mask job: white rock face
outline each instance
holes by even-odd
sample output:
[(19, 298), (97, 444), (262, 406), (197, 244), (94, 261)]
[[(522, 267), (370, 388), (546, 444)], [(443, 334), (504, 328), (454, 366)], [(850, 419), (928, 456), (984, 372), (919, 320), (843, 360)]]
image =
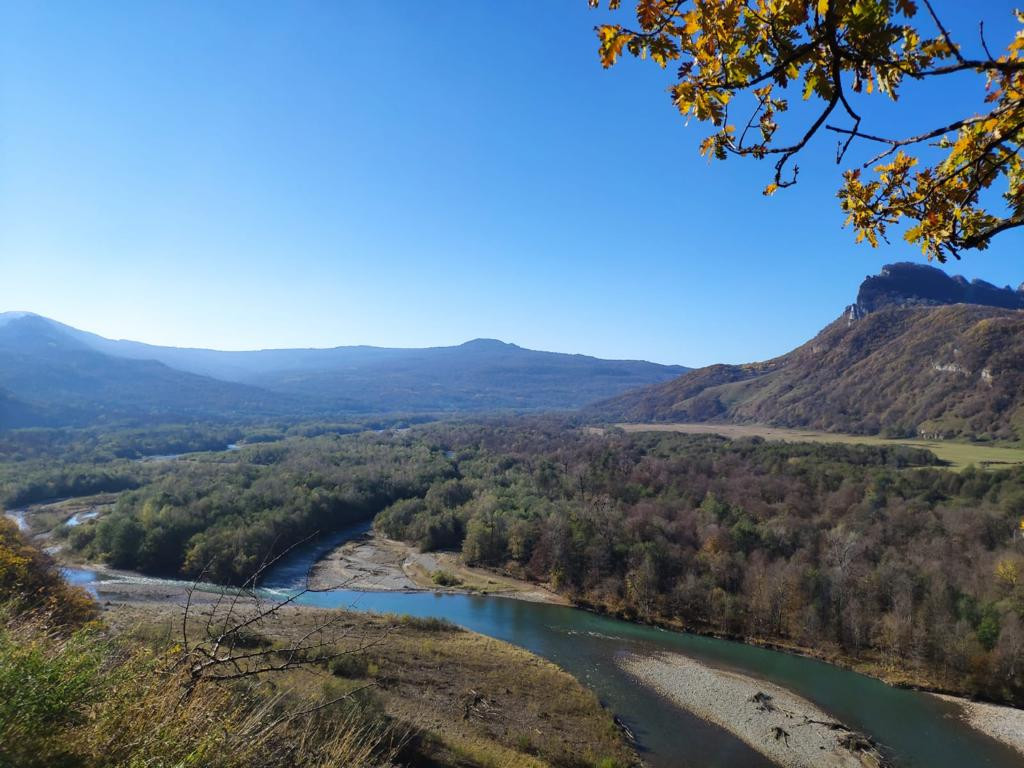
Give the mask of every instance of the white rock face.
[(953, 373), (966, 376), (970, 376), (971, 372), (958, 363), (934, 363), (932, 367), (934, 371)]

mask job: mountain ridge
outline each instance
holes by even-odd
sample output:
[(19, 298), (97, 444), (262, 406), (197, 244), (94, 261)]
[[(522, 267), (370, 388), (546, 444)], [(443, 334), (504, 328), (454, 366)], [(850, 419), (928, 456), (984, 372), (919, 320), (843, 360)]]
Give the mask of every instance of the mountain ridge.
[(1015, 290), (1008, 285), (1002, 288), (981, 279), (968, 280), (960, 275), (950, 276), (942, 270), (931, 266), (909, 262), (898, 262), (883, 266), (878, 275), (868, 275), (860, 285), (855, 304), (847, 308), (860, 316), (886, 307), (937, 306), (961, 303), (1010, 309), (1024, 309), (1024, 282)]
[(1019, 441), (1024, 435), (1024, 292), (979, 281), (968, 282), (922, 265), (897, 264), (884, 267), (880, 275), (867, 277), (858, 291), (858, 300), (809, 341), (778, 358), (744, 365), (715, 365), (693, 370), (675, 380), (611, 398), (587, 409), (588, 414), (600, 420), (753, 423), (851, 433)]
[(669, 380), (688, 368), (646, 362), (605, 360), (588, 356), (531, 350), (494, 339), (473, 339), (456, 346), (419, 348), (351, 347), (230, 351), (169, 347), (106, 338), (29, 312), (0, 313), (0, 398), (0, 427), (37, 422), (78, 424), (88, 420), (90, 408), (101, 418), (181, 419), (223, 417), (278, 418), (282, 416), (316, 418), (382, 413), (419, 413), (554, 410), (572, 410), (595, 400), (640, 386)]

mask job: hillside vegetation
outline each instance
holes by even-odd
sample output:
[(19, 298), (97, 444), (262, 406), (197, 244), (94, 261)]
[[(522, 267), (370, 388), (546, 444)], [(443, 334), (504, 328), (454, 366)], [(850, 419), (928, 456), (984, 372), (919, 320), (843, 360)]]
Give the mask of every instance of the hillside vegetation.
[(976, 305), (958, 304), (946, 306), (890, 306), (859, 316), (852, 312), (834, 321), (808, 343), (777, 359), (748, 365), (717, 365), (695, 370), (671, 382), (605, 401), (592, 408), (591, 416), (611, 421), (642, 422), (660, 421), (752, 423), (884, 436), (1020, 441), (1024, 433), (1024, 312)]
[(21, 768), (128, 768), (132, 766), (200, 765), (221, 768), (276, 768), (286, 766), (318, 766), (326, 763), (373, 766), (388, 766), (403, 742), (402, 734), (373, 707), (355, 707), (350, 699), (332, 708), (327, 706), (300, 720), (289, 717), (303, 702), (284, 691), (263, 690), (255, 677), (231, 686), (192, 681), (180, 645), (147, 645), (113, 633), (97, 617), (97, 608), (83, 591), (67, 587), (52, 560), (26, 541), (11, 522), (0, 519), (0, 760), (0, 765)]

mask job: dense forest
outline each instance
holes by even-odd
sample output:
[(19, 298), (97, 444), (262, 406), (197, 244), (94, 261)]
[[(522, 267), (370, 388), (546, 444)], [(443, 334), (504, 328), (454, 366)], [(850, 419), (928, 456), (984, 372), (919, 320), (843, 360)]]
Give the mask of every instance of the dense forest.
[(71, 547), (116, 567), (163, 575), (201, 576), (214, 582), (238, 583), (247, 579), (260, 564), (304, 538), (374, 516), (377, 511), (398, 500), (425, 494), (432, 483), (452, 471), (444, 457), (423, 445), (401, 445), (382, 437), (366, 437), (352, 442), (334, 436), (258, 444), (230, 454), (210, 454), (206, 460), (168, 462), (140, 488), (122, 493), (113, 511), (95, 525), (77, 527), (69, 533)]
[(137, 427), (65, 429), (45, 428), (0, 431), (0, 505), (11, 508), (52, 499), (123, 490), (140, 486), (165, 470), (163, 466), (145, 466), (145, 460), (208, 451), (222, 451), (230, 447), (276, 442), (291, 437), (316, 437), (326, 435), (341, 435), (387, 428), (401, 428), (417, 420), (398, 416), (370, 419), (359, 422), (317, 422), (214, 425), (204, 423), (174, 424)]
[(570, 428), (565, 423), (535, 419), (477, 425), (438, 424), (381, 433), (295, 437), (189, 460), (129, 464), (134, 487), (121, 494), (112, 513), (67, 532), (71, 546), (89, 556), (145, 572), (238, 581), (271, 554), (308, 535), (375, 516), (377, 530), (427, 549), (460, 549), (466, 561), (549, 583), (579, 603), (630, 618), (800, 647), (1001, 700), (1024, 702), (1024, 545), (1013, 536), (1024, 511), (1024, 469), (955, 472), (941, 467), (930, 452), (902, 447), (777, 443), (664, 433), (634, 434)]

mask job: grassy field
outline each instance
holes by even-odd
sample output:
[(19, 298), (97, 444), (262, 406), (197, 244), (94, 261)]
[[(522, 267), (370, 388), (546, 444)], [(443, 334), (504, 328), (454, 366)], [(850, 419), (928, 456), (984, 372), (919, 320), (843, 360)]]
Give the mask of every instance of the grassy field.
[(875, 436), (853, 435), (802, 429), (794, 429), (757, 425), (662, 423), (632, 424), (616, 425), (628, 432), (659, 431), (681, 432), (691, 434), (715, 434), (730, 438), (758, 436), (766, 440), (877, 445), (902, 445), (930, 450), (941, 460), (958, 470), (970, 465), (993, 468), (1024, 464), (1024, 449), (983, 444), (936, 440), (906, 439), (892, 439)]

